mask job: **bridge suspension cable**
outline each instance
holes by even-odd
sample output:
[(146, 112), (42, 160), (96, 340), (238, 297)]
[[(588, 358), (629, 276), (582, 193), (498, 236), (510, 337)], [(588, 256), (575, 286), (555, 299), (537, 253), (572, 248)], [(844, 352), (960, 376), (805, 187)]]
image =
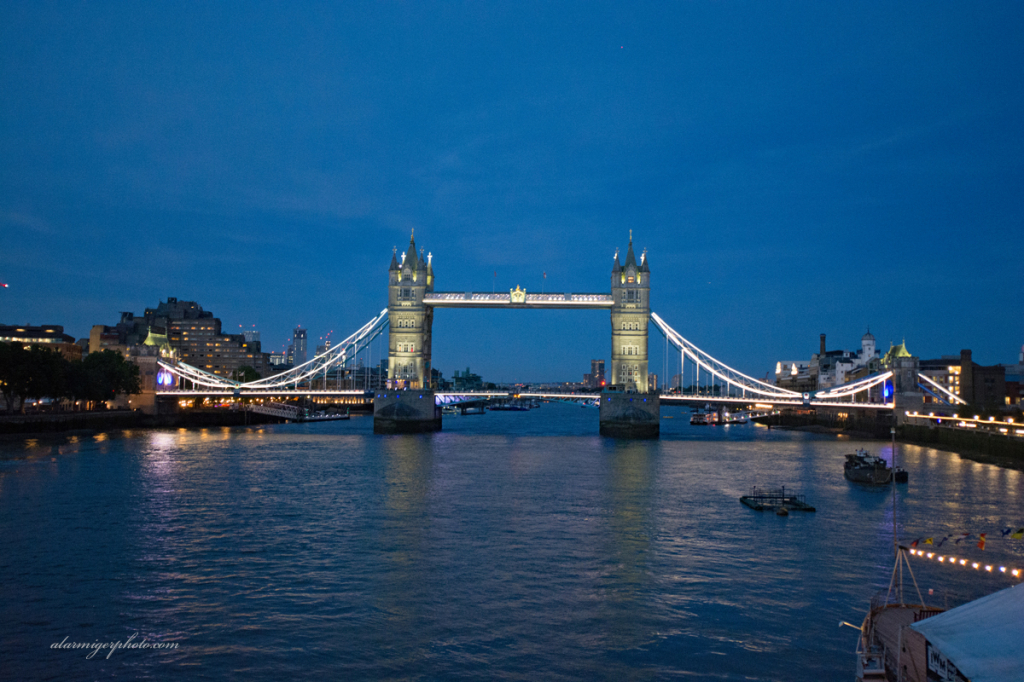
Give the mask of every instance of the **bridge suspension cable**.
[[(740, 390), (745, 397), (786, 400), (798, 400), (802, 397), (800, 393), (769, 384), (746, 375), (726, 365), (695, 346), (668, 325), (660, 316), (652, 311), (650, 318), (671, 343), (679, 350), (683, 361), (688, 358), (694, 363), (696, 368), (704, 370), (727, 385), (728, 389), (735, 388)], [(680, 383), (682, 383), (682, 368), (681, 366)]]
[(287, 371), (250, 382), (238, 382), (181, 362), (158, 362), (161, 367), (181, 378), (203, 387), (228, 391), (252, 389), (264, 391), (294, 386), (318, 376), (326, 376), (330, 369), (342, 369), (361, 352), (389, 326), (388, 308), (384, 310), (358, 330), (335, 346), (309, 360)]
[[(938, 390), (941, 395), (936, 397), (945, 397), (950, 405), (967, 405), (967, 402), (959, 396), (951, 392), (946, 388), (936, 382), (931, 378), (923, 373), (919, 373), (918, 377), (923, 380), (933, 388)], [(922, 385), (922, 388), (929, 388)]]
[(839, 386), (831, 389), (817, 391), (813, 395), (815, 400), (830, 400), (838, 398), (849, 397), (855, 394), (883, 384), (892, 378), (893, 374), (890, 370), (885, 372), (878, 373), (857, 381)]

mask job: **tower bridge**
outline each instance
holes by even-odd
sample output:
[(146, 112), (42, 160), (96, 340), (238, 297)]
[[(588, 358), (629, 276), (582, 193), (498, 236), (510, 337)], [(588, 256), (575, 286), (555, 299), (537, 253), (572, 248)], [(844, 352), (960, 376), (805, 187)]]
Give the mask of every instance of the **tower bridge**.
[[(166, 395), (229, 395), (238, 396), (309, 395), (313, 389), (320, 395), (350, 395), (360, 390), (330, 390), (328, 376), (349, 366), (358, 355), (367, 353), (371, 342), (388, 330), (387, 389), (364, 392), (374, 403), (374, 423), (377, 433), (431, 431), (441, 429), (441, 404), (461, 400), (458, 392), (440, 392), (431, 384), (433, 322), (435, 308), (520, 309), (604, 309), (610, 313), (611, 359), (608, 388), (598, 396), (593, 394), (530, 393), (539, 398), (599, 403), (601, 434), (623, 437), (656, 437), (660, 431), (660, 404), (698, 403), (761, 404), (874, 412), (914, 410), (923, 402), (917, 358), (898, 358), (892, 368), (844, 385), (803, 394), (755, 379), (721, 362), (682, 336), (651, 309), (651, 269), (645, 250), (637, 259), (631, 235), (623, 260), (616, 250), (610, 274), (610, 292), (532, 293), (517, 287), (506, 293), (436, 291), (432, 254), (417, 249), (413, 236), (405, 252), (394, 250), (388, 270), (388, 305), (378, 315), (331, 349), (290, 370), (251, 382), (237, 382), (180, 362), (161, 360), (161, 367), (173, 380), (158, 382)], [(654, 392), (648, 384), (649, 328), (652, 323), (679, 355), (680, 377), (690, 372), (697, 390), (687, 394)]]
[(529, 293), (518, 286), (507, 293), (435, 292), (435, 278), (431, 254), (424, 255), (424, 249), (417, 250), (413, 235), (406, 251), (399, 256), (395, 249), (388, 271), (389, 357), (388, 368), (393, 387), (416, 389), (430, 388), (433, 314), (434, 308), (583, 309), (608, 309), (611, 316), (611, 381), (624, 391), (646, 393), (648, 389), (648, 320), (650, 316), (650, 269), (645, 252), (636, 260), (631, 233), (625, 260), (622, 264), (616, 251), (610, 279), (610, 293)]

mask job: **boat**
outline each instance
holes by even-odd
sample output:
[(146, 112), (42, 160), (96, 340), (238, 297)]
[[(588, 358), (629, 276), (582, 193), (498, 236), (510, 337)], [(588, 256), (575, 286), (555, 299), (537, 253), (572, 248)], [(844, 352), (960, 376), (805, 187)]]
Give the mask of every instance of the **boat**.
[(725, 425), (732, 424), (744, 424), (748, 423), (748, 418), (746, 414), (742, 412), (735, 413), (731, 413), (726, 410), (721, 413), (720, 423)]
[(692, 413), (690, 421), (691, 425), (713, 425), (718, 423), (719, 419), (718, 412), (712, 409), (708, 403), (703, 410), (698, 409)]
[(854, 483), (870, 485), (886, 485), (892, 481), (892, 470), (882, 458), (868, 454), (865, 449), (859, 449), (853, 454), (847, 454), (844, 466), (844, 475), (846, 479)]
[(530, 407), (516, 400), (509, 401), (502, 401), (489, 405), (487, 409), (491, 411), (528, 411)]
[(807, 503), (804, 495), (799, 495), (786, 491), (784, 485), (779, 489), (765, 489), (754, 486), (748, 495), (741, 496), (740, 502), (756, 511), (773, 510), (780, 516), (787, 516), (791, 510), (798, 511), (815, 512), (816, 508)]
[(305, 416), (301, 416), (297, 421), (302, 422), (314, 422), (327, 421), (346, 420), (350, 419), (350, 415), (347, 410), (346, 413), (342, 414), (331, 412), (320, 412)]
[[(892, 482), (893, 545), (895, 560), (887, 592), (876, 594), (871, 600), (868, 612), (859, 628), (842, 620), (840, 626), (847, 625), (860, 630), (856, 650), (856, 682), (888, 682), (892, 680), (923, 682), (942, 679), (956, 680), (956, 677), (933, 677), (927, 671), (931, 666), (926, 662), (923, 642), (911, 642), (910, 627), (929, 617), (942, 613), (944, 609), (927, 606), (907, 556), (908, 548), (899, 543), (896, 534), (896, 484)], [(848, 455), (844, 473), (849, 480), (870, 476), (872, 481), (882, 477), (879, 471), (884, 471), (885, 482), (892, 481), (892, 472), (880, 458), (868, 455), (862, 448), (853, 455)], [(918, 600), (908, 602), (904, 593), (904, 575), (910, 575)], [(895, 446), (892, 459), (895, 464)]]
[(462, 409), (462, 416), (477, 415), (481, 415), (485, 414), (484, 406), (480, 405), (470, 405), (472, 406), (467, 406)]

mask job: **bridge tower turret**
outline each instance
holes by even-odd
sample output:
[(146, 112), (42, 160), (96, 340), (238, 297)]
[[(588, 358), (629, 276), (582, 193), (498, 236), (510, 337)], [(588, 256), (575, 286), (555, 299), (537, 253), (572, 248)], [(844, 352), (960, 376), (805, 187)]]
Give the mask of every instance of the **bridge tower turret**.
[(413, 233), (407, 250), (400, 259), (394, 253), (389, 270), (389, 342), (388, 375), (392, 388), (431, 388), (430, 375), (432, 308), (423, 304), (424, 294), (433, 291), (433, 271), (429, 255), (425, 261), (421, 254), (417, 253)]
[(637, 264), (632, 245), (632, 230), (625, 262), (620, 265), (617, 251), (611, 277), (611, 289), (614, 302), (611, 311), (612, 335), (611, 370), (607, 383), (621, 386), (624, 390), (646, 393), (648, 389), (648, 324), (650, 312), (650, 273), (645, 251)]

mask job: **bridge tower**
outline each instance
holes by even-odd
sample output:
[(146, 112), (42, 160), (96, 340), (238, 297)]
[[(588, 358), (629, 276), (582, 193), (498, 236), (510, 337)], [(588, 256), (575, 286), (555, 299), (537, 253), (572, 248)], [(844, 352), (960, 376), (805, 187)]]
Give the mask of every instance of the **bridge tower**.
[(417, 254), (413, 233), (407, 250), (399, 260), (395, 252), (389, 270), (389, 343), (388, 376), (393, 388), (429, 389), (431, 385), (431, 332), (433, 309), (423, 304), (424, 295), (433, 291), (433, 273), (430, 255), (424, 260), (422, 250)]
[(620, 386), (624, 391), (648, 392), (648, 322), (650, 314), (650, 273), (645, 250), (638, 265), (634, 254), (631, 232), (625, 263), (620, 265), (617, 251), (611, 277), (611, 290), (614, 301), (611, 310), (612, 338), (611, 361), (611, 372), (607, 383)]

